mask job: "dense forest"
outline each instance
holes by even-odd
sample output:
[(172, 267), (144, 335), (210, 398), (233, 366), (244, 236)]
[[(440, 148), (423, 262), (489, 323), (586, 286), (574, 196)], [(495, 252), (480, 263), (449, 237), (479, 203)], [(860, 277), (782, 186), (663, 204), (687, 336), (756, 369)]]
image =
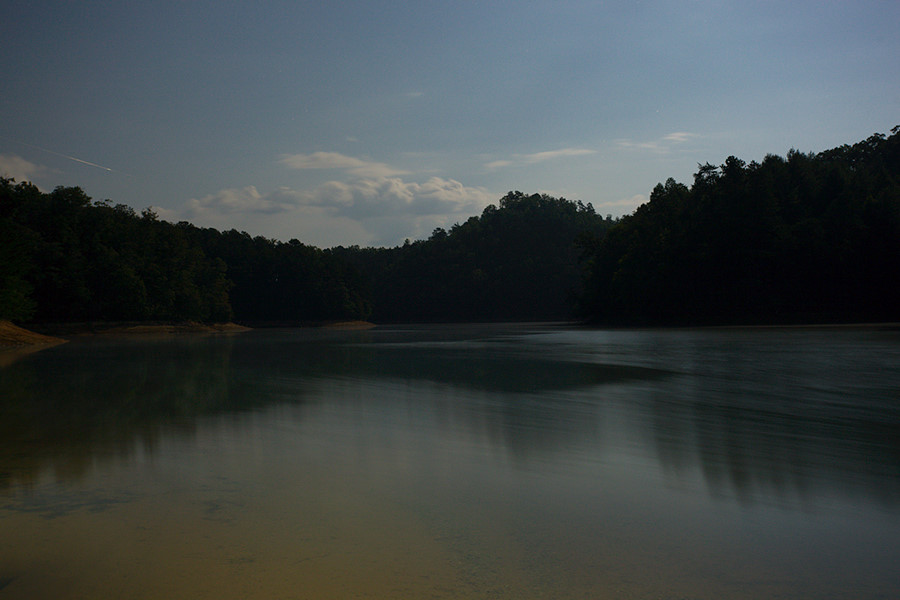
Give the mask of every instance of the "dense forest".
[(596, 214), (592, 206), (542, 194), (527, 195), (517, 191), (509, 193), (499, 201), (499, 206), (489, 205), (482, 213), (446, 230), (438, 227), (428, 239), (393, 248), (334, 248), (335, 252), (363, 272), (370, 286), (374, 320), (378, 322), (416, 321), (420, 322), (451, 321), (558, 320), (571, 318), (580, 292), (581, 274), (578, 238), (587, 234), (600, 239), (615, 222), (611, 217), (602, 218)]
[(236, 321), (249, 324), (294, 324), (353, 319), (395, 322), (585, 319), (606, 324), (688, 324), (900, 320), (900, 134), (896, 127), (890, 136), (876, 134), (866, 140), (816, 154), (767, 155), (760, 164), (729, 157), (721, 166), (700, 165), (690, 187), (670, 179), (654, 188), (648, 202), (621, 220), (598, 216), (591, 205), (541, 194), (510, 193), (464, 222), (395, 248), (338, 247), (324, 250), (293, 240), (285, 243), (233, 230), (223, 232), (159, 220), (154, 212), (91, 199), (79, 188), (58, 188), (47, 194), (29, 183), (0, 178), (0, 319), (35, 323), (101, 321)]
[(390, 249), (352, 247), (323, 250), (292, 240), (286, 243), (232, 230), (226, 232), (160, 221), (150, 209), (138, 214), (130, 207), (92, 200), (79, 188), (59, 188), (45, 194), (29, 183), (1, 179), (0, 194), (0, 318), (34, 323), (109, 321), (236, 321), (253, 325), (305, 323), (374, 318), (380, 322), (539, 319), (562, 319), (571, 316), (581, 275), (576, 237), (589, 233), (598, 237), (615, 222), (597, 216), (591, 206), (538, 194), (511, 193), (476, 216), (447, 230), (437, 229), (430, 238)]
[(748, 163), (731, 156), (721, 166), (701, 165), (690, 188), (671, 179), (655, 187), (648, 202), (618, 223), (606, 236), (585, 240), (587, 280), (581, 308), (585, 316), (604, 323), (657, 324), (753, 323), (900, 320), (900, 128), (894, 128), (891, 136), (876, 134), (864, 141), (815, 154), (792, 151), (785, 158), (769, 154), (761, 163)]
[(79, 188), (58, 188), (50, 193), (43, 193), (26, 181), (15, 186), (11, 180), (3, 179), (0, 183), (0, 286), (0, 317), (15, 320), (57, 321), (173, 319), (226, 320), (231, 317), (225, 264), (205, 255), (182, 227), (159, 221), (150, 210), (138, 215), (130, 207), (102, 202), (95, 203)]
[(138, 214), (128, 206), (93, 201), (79, 188), (59, 188), (45, 194), (29, 183), (0, 178), (0, 318), (34, 323), (101, 321), (181, 321), (224, 322), (233, 318), (246, 322), (297, 322), (366, 318), (369, 312), (367, 301), (361, 294), (360, 274), (330, 253), (292, 240), (284, 243), (240, 232), (198, 228), (184, 221), (176, 224), (160, 221), (150, 209)]

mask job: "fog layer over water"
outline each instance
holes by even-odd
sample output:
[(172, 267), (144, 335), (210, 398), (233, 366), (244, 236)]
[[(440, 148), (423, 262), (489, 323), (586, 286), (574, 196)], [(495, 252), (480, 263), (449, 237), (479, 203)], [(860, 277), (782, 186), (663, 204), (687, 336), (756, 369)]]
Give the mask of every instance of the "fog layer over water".
[(367, 331), (261, 330), (238, 335), (157, 339), (84, 339), (2, 363), (0, 370), (0, 599), (105, 597), (280, 598), (886, 598), (900, 593), (895, 564), (900, 537), (900, 332), (883, 328), (652, 330), (603, 331), (544, 325), (386, 327)]

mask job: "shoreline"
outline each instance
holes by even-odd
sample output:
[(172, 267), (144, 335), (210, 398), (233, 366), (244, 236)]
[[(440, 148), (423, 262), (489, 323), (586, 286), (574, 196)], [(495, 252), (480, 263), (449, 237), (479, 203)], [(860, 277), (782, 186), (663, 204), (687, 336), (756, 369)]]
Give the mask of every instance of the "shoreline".
[(251, 329), (234, 323), (221, 323), (209, 324), (190, 321), (180, 322), (98, 321), (99, 322), (47, 323), (29, 325), (31, 331), (50, 336), (64, 338), (99, 335), (167, 335), (201, 333), (226, 333), (246, 331)]
[[(0, 351), (36, 350), (65, 343), (75, 337), (98, 336), (169, 336), (173, 335), (239, 333), (255, 329), (278, 328), (318, 328), (340, 330), (364, 330), (374, 328), (377, 324), (361, 320), (306, 323), (283, 323), (279, 322), (253, 323), (253, 327), (238, 324), (233, 322), (210, 324), (191, 322), (90, 322), (35, 324), (28, 329), (18, 326), (7, 320), (0, 320)], [(888, 329), (900, 330), (900, 322), (861, 322), (857, 323), (784, 323), (741, 325), (674, 326), (670, 327), (658, 326), (649, 328), (668, 329), (700, 328), (705, 329), (859, 329), (881, 330)], [(620, 326), (615, 327), (584, 323), (580, 325), (591, 329), (602, 328), (616, 329), (631, 328)], [(634, 327), (642, 330), (649, 327)]]
[(40, 333), (20, 327), (7, 320), (0, 320), (0, 349), (14, 349), (38, 346), (49, 346), (61, 344), (68, 341), (61, 338)]
[(24, 356), (52, 347), (66, 343), (68, 340), (41, 334), (19, 327), (7, 320), (0, 320), (0, 368), (8, 366)]
[[(76, 337), (99, 336), (110, 336), (137, 337), (182, 335), (189, 334), (229, 334), (250, 331), (255, 328), (231, 322), (209, 324), (194, 322), (97, 322), (51, 323), (29, 325), (30, 329), (24, 328), (5, 320), (0, 320), (0, 351), (12, 350), (39, 349), (65, 343)], [(376, 324), (366, 321), (353, 320), (316, 323), (261, 323), (256, 327), (310, 327), (340, 330), (361, 330), (373, 328)]]
[(171, 335), (201, 333), (213, 334), (220, 333), (236, 333), (251, 329), (234, 323), (206, 324), (191, 322), (176, 323), (116, 322), (95, 322), (43, 324), (32, 325), (29, 330), (4, 320), (0, 322), (0, 350), (40, 349), (68, 342), (71, 338), (97, 335), (108, 336), (130, 336)]

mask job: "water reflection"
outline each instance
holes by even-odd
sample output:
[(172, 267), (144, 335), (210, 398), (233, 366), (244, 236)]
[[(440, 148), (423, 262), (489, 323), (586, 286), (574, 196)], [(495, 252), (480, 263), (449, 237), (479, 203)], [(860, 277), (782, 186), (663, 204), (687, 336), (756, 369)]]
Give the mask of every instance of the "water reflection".
[(684, 375), (655, 390), (651, 403), (652, 418), (646, 421), (658, 451), (659, 462), (674, 474), (698, 462), (711, 494), (732, 497), (744, 503), (769, 502), (806, 508), (815, 507), (817, 496), (861, 497), (895, 509), (900, 501), (900, 372), (898, 337), (893, 332), (827, 331), (717, 333), (696, 336), (682, 348), (692, 365), (686, 368)]
[[(316, 405), (346, 406), (349, 414), (378, 400), (380, 412), (414, 409), (435, 414), (435, 427), (484, 437), (524, 469), (576, 461), (600, 461), (622, 452), (651, 453), (671, 481), (689, 481), (699, 470), (710, 494), (746, 503), (769, 502), (809, 507), (818, 494), (858, 495), (894, 509), (900, 501), (900, 380), (900, 343), (892, 332), (736, 332), (732, 331), (598, 332), (552, 328), (483, 327), (399, 328), (352, 332), (296, 331), (254, 332), (238, 336), (117, 341), (99, 340), (75, 342), (30, 355), (0, 371), (0, 489), (27, 485), (45, 472), (62, 481), (79, 479), (100, 459), (137, 451), (152, 455), (162, 436), (192, 437), (199, 419), (222, 413), (235, 416), (285, 402), (315, 411)], [(402, 397), (369, 393), (388, 382), (413, 390)]]
[(0, 490), (16, 485), (28, 485), (42, 472), (49, 470), (56, 479), (64, 481), (81, 478), (97, 458), (128, 455), (137, 448), (152, 454), (162, 435), (191, 435), (198, 415), (231, 410), (246, 406), (253, 396), (240, 397), (229, 377), (233, 340), (227, 337), (166, 340), (91, 341), (62, 345), (24, 358), (0, 371)]
[(621, 597), (641, 598), (892, 598), (900, 587), (895, 565), (900, 529), (897, 517), (900, 453), (897, 446), (900, 340), (885, 332), (607, 331), (506, 325), (474, 327), (385, 328), (361, 332), (257, 331), (237, 336), (156, 340), (81, 340), (22, 358), (0, 370), (0, 595), (5, 598), (146, 597), (482, 598)]

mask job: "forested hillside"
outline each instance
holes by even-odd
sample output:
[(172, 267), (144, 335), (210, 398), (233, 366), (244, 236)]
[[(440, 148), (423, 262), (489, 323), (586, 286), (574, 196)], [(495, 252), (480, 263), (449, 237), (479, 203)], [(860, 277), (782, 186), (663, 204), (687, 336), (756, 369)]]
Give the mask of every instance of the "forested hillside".
[(16, 184), (4, 178), (0, 182), (0, 310), (0, 317), (15, 320), (55, 321), (118, 320), (227, 320), (231, 318), (225, 264), (207, 256), (183, 227), (159, 221), (149, 210), (138, 216), (130, 207), (93, 201), (79, 188), (60, 188), (45, 194), (29, 183)]
[(394, 248), (336, 248), (325, 251), (294, 240), (281, 242), (240, 232), (198, 228), (186, 222), (166, 223), (148, 209), (139, 214), (127, 206), (93, 201), (79, 188), (60, 188), (45, 194), (32, 185), (3, 178), (0, 182), (0, 319), (37, 322), (124, 321), (235, 321), (259, 325), (374, 318), (379, 321), (464, 321), (557, 319), (570, 318), (581, 278), (576, 237), (589, 233), (600, 237), (615, 221), (598, 217), (591, 206), (538, 194), (511, 193), (476, 216), (447, 230), (437, 229), (430, 238)]
[(606, 323), (679, 324), (897, 320), (900, 314), (900, 135), (896, 127), (891, 136), (875, 135), (864, 141), (811, 155), (792, 151), (785, 158), (769, 154), (760, 164), (729, 157), (722, 166), (702, 165), (690, 188), (671, 179), (655, 187), (648, 202), (620, 221), (604, 238), (597, 237), (586, 243), (588, 277), (582, 304), (583, 315)]
[(591, 235), (599, 239), (616, 221), (598, 216), (592, 206), (542, 194), (527, 195), (517, 191), (509, 193), (499, 201), (499, 206), (489, 205), (482, 213), (446, 230), (437, 228), (429, 238), (393, 248), (334, 248), (336, 253), (355, 265), (365, 274), (371, 290), (374, 321), (467, 321), (568, 319), (572, 317), (581, 282), (580, 251), (576, 243), (580, 235)]
[(233, 231), (221, 233), (212, 229), (201, 229), (185, 222), (174, 224), (160, 221), (151, 210), (137, 214), (128, 206), (92, 201), (80, 188), (59, 188), (44, 194), (28, 182), (16, 184), (8, 179), (0, 179), (0, 319), (39, 322), (119, 321), (227, 321), (233, 318), (246, 322), (271, 321), (294, 322), (367, 318), (368, 306), (360, 291), (358, 274), (328, 252), (293, 241), (284, 243)]
[(900, 320), (900, 134), (895, 127), (891, 136), (875, 135), (864, 141), (811, 155), (795, 151), (748, 164), (732, 155), (721, 166), (701, 165), (690, 187), (670, 179), (654, 188), (648, 202), (621, 220), (598, 216), (591, 205), (546, 195), (512, 192), (461, 224), (394, 248), (337, 247), (325, 251), (294, 240), (285, 243), (233, 230), (223, 232), (160, 221), (152, 211), (93, 201), (79, 188), (58, 188), (46, 194), (30, 184), (0, 178), (0, 319), (35, 322), (185, 320), (283, 324), (369, 318), (377, 322), (433, 321), (551, 320), (572, 318), (576, 302), (581, 317), (597, 322), (629, 324), (685, 324)]

